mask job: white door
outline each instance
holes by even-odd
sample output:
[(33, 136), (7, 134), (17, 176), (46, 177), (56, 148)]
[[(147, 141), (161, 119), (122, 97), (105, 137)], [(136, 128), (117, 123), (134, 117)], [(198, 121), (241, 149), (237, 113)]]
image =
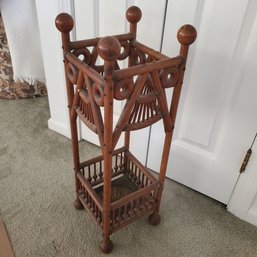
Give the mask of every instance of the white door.
[[(206, 1), (196, 0), (189, 1), (183, 0), (172, 0), (168, 4), (163, 45), (163, 52), (168, 55), (175, 55), (178, 51), (178, 45), (175, 41), (176, 30), (181, 24), (190, 23), (198, 29), (198, 38), (190, 50), (189, 61), (177, 118), (174, 135), (167, 172), (167, 176), (202, 193), (227, 204), (237, 180), (241, 163), (257, 128), (257, 121), (255, 113), (257, 109), (257, 87), (256, 80), (257, 68), (256, 47), (254, 57), (247, 53), (247, 45), (256, 44), (251, 34), (256, 32), (256, 26), (255, 22), (257, 11), (257, 2), (253, 0), (232, 0), (222, 1), (210, 0)], [(158, 171), (160, 163), (160, 155), (163, 141), (161, 124), (157, 124), (152, 127), (150, 139), (149, 153), (147, 166)], [(251, 80), (245, 78), (246, 74), (251, 76)], [(252, 64), (247, 71), (248, 64)]]
[[(235, 101), (233, 109), (230, 116), (230, 123), (238, 131), (239, 139), (244, 137), (244, 142), (248, 142), (248, 145), (244, 145), (244, 152), (246, 152), (250, 146), (257, 131), (257, 119), (256, 115), (257, 105), (257, 78), (256, 80), (257, 72), (257, 52), (256, 48), (257, 42), (257, 17), (256, 15), (254, 25), (251, 31), (249, 42), (245, 46), (245, 54), (242, 58), (242, 68), (240, 84), (237, 90), (238, 93), (235, 97)], [(230, 201), (228, 205), (228, 210), (235, 214), (237, 216), (257, 226), (257, 141), (255, 140), (252, 149), (252, 154), (247, 166), (245, 172), (241, 174)]]

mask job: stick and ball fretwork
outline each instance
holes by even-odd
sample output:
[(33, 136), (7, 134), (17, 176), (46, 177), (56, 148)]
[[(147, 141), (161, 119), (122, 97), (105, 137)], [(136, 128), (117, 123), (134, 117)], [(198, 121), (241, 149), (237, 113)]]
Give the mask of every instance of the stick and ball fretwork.
[[(62, 40), (71, 132), (76, 192), (75, 209), (81, 209), (85, 208), (103, 231), (103, 238), (101, 244), (101, 250), (105, 253), (111, 252), (113, 247), (110, 235), (117, 230), (145, 215), (149, 215), (149, 223), (156, 226), (160, 221), (159, 210), (177, 110), (182, 86), (189, 46), (195, 41), (197, 33), (194, 27), (190, 25), (185, 25), (180, 28), (177, 34), (178, 41), (181, 45), (179, 55), (171, 58), (148, 47), (136, 40), (137, 24), (141, 18), (141, 10), (135, 6), (131, 6), (125, 14), (130, 25), (130, 32), (125, 34), (71, 42), (69, 34), (73, 27), (73, 19), (69, 14), (63, 13), (58, 15), (56, 19), (56, 26), (61, 33)], [(130, 152), (130, 131), (141, 129), (150, 126), (161, 119), (163, 123), (165, 136), (159, 179), (155, 178)], [(76, 119), (80, 118), (87, 127), (97, 134), (102, 151), (102, 155), (83, 162), (80, 161)], [(116, 125), (113, 124), (113, 108), (115, 101), (126, 100), (124, 108)], [(168, 107), (165, 90), (168, 90), (173, 87), (173, 91), (170, 109)], [(124, 146), (118, 149), (115, 148), (123, 131), (125, 133)], [(118, 61), (128, 60), (128, 68), (120, 69)], [(100, 56), (104, 63), (100, 65), (97, 60)]]

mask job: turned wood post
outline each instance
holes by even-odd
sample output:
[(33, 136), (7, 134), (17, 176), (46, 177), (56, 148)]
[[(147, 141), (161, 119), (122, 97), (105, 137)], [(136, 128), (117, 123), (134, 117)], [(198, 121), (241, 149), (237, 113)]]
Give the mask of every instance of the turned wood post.
[[(77, 116), (75, 110), (71, 108), (73, 103), (74, 95), (74, 90), (73, 85), (70, 81), (68, 77), (66, 71), (65, 73), (67, 94), (69, 113), (70, 120), (71, 138), (72, 143), (73, 161), (75, 177), (75, 183), (77, 196), (74, 203), (76, 209), (83, 209), (82, 205), (78, 198), (79, 185), (79, 181), (77, 177), (77, 173), (79, 170), (79, 162), (80, 164), (79, 156), (78, 137), (76, 120)], [(70, 51), (70, 32), (73, 28), (74, 23), (72, 16), (66, 13), (60, 13), (56, 18), (55, 22), (57, 29), (61, 32), (64, 61), (64, 66), (65, 72), (67, 68), (68, 63), (65, 57), (66, 53)]]
[(137, 31), (137, 23), (141, 20), (142, 14), (141, 9), (136, 6), (131, 6), (131, 7), (127, 9), (126, 14), (127, 21), (130, 23), (130, 32), (133, 36), (134, 39), (136, 39)]
[[(137, 23), (141, 20), (142, 14), (141, 9), (136, 6), (132, 6), (128, 8), (126, 12), (126, 18), (129, 23), (130, 23), (130, 27), (129, 30), (132, 35), (132, 39), (136, 39), (137, 31)], [(124, 146), (128, 149), (129, 149), (130, 143), (130, 131), (126, 131), (125, 133)], [(133, 61), (131, 56), (129, 56), (128, 63), (128, 67), (131, 67)], [(125, 155), (124, 163), (126, 167), (127, 165), (127, 156)]]
[(111, 193), (112, 160), (112, 146), (113, 124), (113, 107), (114, 85), (112, 76), (115, 65), (116, 59), (120, 53), (121, 46), (119, 42), (116, 38), (112, 37), (103, 37), (99, 42), (97, 46), (97, 50), (99, 55), (104, 61), (104, 78), (105, 82), (104, 93), (104, 145), (103, 149), (104, 163), (104, 181), (103, 208), (103, 240), (101, 245), (101, 249), (105, 254), (111, 251), (113, 247), (112, 243), (110, 239), (110, 215)]
[(183, 58), (183, 63), (180, 67), (180, 76), (178, 80), (177, 84), (174, 89), (170, 110), (170, 115), (172, 122), (172, 123), (174, 127), (180, 96), (181, 90), (183, 82), (184, 74), (185, 72), (187, 59), (189, 47), (195, 40), (197, 36), (197, 32), (195, 28), (191, 25), (187, 24), (188, 25), (184, 25), (178, 30), (177, 34), (177, 38), (180, 44), (181, 44), (180, 51), (179, 55)]
[(154, 225), (157, 225), (160, 221), (160, 217), (158, 213), (159, 211), (161, 199), (166, 172), (169, 156), (171, 143), (172, 141), (172, 137), (174, 129), (176, 117), (183, 81), (186, 64), (189, 47), (195, 40), (197, 35), (196, 29), (191, 25), (184, 25), (178, 30), (177, 35), (178, 40), (181, 45), (179, 54), (183, 58), (183, 62), (180, 66), (179, 74), (179, 78), (175, 86), (173, 91), (170, 109), (170, 115), (172, 127), (172, 131), (166, 132), (163, 150), (160, 170), (159, 179), (161, 185), (157, 193), (156, 209), (154, 213), (149, 217), (149, 222)]

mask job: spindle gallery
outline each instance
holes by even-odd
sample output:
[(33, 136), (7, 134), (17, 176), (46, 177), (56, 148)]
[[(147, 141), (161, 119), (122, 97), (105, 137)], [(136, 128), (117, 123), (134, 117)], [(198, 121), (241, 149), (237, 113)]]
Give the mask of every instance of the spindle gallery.
[[(75, 209), (86, 209), (101, 229), (103, 238), (100, 247), (103, 253), (112, 252), (113, 246), (110, 236), (115, 231), (144, 216), (149, 215), (148, 220), (151, 225), (157, 225), (160, 221), (159, 211), (172, 137), (185, 69), (189, 46), (195, 41), (197, 33), (194, 27), (190, 25), (184, 25), (178, 30), (177, 37), (180, 44), (180, 51), (178, 56), (171, 58), (150, 48), (136, 40), (137, 24), (140, 20), (142, 15), (141, 10), (134, 5), (126, 11), (126, 17), (130, 25), (130, 33), (78, 41), (70, 41), (69, 33), (73, 27), (73, 19), (69, 14), (63, 13), (59, 14), (56, 19), (56, 26), (61, 33), (63, 50), (70, 121), (76, 192)], [(165, 137), (161, 163), (158, 180), (154, 177), (144, 165), (140, 163), (130, 151), (130, 132), (148, 127), (162, 119)], [(78, 144), (77, 119), (78, 117), (87, 127), (97, 134), (103, 155), (81, 162)], [(113, 121), (113, 107), (116, 101), (126, 101), (116, 126)], [(167, 102), (166, 90), (173, 90), (170, 108)], [(124, 132), (124, 146), (116, 149), (117, 143)], [(127, 60), (127, 68), (120, 69), (119, 62)], [(102, 65), (97, 61), (98, 57), (104, 61)]]

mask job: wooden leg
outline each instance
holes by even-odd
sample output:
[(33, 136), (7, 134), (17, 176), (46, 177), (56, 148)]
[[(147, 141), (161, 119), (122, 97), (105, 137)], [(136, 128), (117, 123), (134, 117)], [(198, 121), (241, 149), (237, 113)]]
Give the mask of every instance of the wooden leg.
[(77, 195), (77, 197), (74, 201), (74, 205), (75, 209), (80, 210), (84, 209), (84, 207), (78, 197)]
[[(128, 149), (126, 150), (129, 150), (130, 140), (130, 131), (126, 131), (125, 134), (124, 146)], [(126, 172), (128, 171), (128, 157), (126, 152), (125, 151), (124, 160), (124, 164)]]
[(111, 240), (110, 241), (110, 236), (108, 235), (107, 237), (104, 233), (103, 236), (103, 237), (100, 248), (103, 253), (110, 253), (113, 249), (113, 244)]
[(110, 213), (111, 193), (111, 181), (112, 161), (112, 156), (107, 147), (105, 145), (104, 154), (104, 188), (103, 205), (104, 209), (103, 218), (103, 239), (101, 243), (101, 249), (103, 253), (108, 253), (112, 251), (113, 245), (110, 239)]
[(148, 220), (151, 225), (157, 225), (159, 224), (161, 219), (160, 218), (159, 211), (161, 200), (163, 189), (164, 182), (166, 174), (167, 165), (169, 156), (170, 149), (172, 138), (172, 133), (173, 131), (166, 133), (165, 138), (164, 146), (162, 156), (161, 165), (160, 169), (159, 180), (161, 184), (157, 192), (156, 201), (156, 207), (153, 213), (150, 215)]
[(85, 208), (84, 207), (80, 201), (78, 197), (79, 189), (79, 181), (77, 177), (77, 173), (79, 170), (79, 153), (78, 140), (77, 127), (76, 120), (76, 116), (73, 116), (70, 120), (71, 133), (72, 149), (73, 154), (74, 170), (75, 181), (76, 191), (77, 196), (74, 202), (74, 205), (77, 210), (81, 210)]
[(161, 220), (160, 214), (158, 212), (154, 211), (153, 213), (149, 215), (148, 220), (149, 224), (153, 225), (155, 226), (159, 224)]

